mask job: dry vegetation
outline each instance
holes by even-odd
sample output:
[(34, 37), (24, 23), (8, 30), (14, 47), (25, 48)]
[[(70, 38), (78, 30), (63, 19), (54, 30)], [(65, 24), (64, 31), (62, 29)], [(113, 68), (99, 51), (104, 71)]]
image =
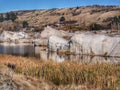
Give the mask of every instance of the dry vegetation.
[[(35, 31), (42, 31), (46, 25), (51, 25), (55, 26), (59, 24), (59, 23), (61, 24), (59, 28), (65, 30), (75, 31), (82, 30), (93, 30), (110, 29), (114, 29), (119, 30), (120, 28), (120, 18), (119, 19), (118, 17), (120, 17), (120, 10), (120, 6), (103, 6), (96, 5), (92, 6), (80, 7), (67, 8), (55, 9), (55, 8), (47, 10), (35, 10), (21, 11), (17, 11), (1, 14), (0, 15), (0, 30), (17, 30), (15, 31), (21, 30), (24, 28), (26, 28), (26, 30)], [(61, 23), (60, 20), (61, 17), (64, 17), (65, 19), (64, 23)], [(9, 15), (13, 17), (12, 18), (8, 18)], [(116, 18), (117, 16), (117, 21), (113, 19)], [(25, 23), (24, 22), (28, 23), (25, 25), (24, 25)]]
[(80, 85), (84, 86), (88, 88), (101, 88), (107, 90), (119, 90), (120, 88), (120, 63), (116, 64), (104, 63), (98, 64), (100, 63), (92, 64), (82, 64), (74, 62), (69, 62), (57, 63), (50, 61), (39, 61), (35, 59), (31, 58), (15, 57), (16, 56), (4, 55), (0, 55), (0, 64), (8, 65), (9, 64), (14, 64), (15, 66), (15, 67), (14, 71), (17, 73), (23, 74), (27, 76), (30, 76), (35, 77), (39, 79), (50, 81), (56, 85), (71, 85), (73, 84)]
[[(53, 23), (59, 22), (60, 17), (64, 16), (67, 22), (68, 21), (74, 21), (73, 25), (74, 24), (78, 24), (82, 27), (83, 26), (88, 26), (92, 24), (93, 23), (95, 23), (106, 26), (109, 25), (110, 21), (106, 19), (111, 18), (117, 16), (119, 16), (120, 14), (120, 7), (118, 6), (87, 6), (85, 7), (80, 7), (66, 8), (58, 9), (42, 10), (26, 11), (18, 11), (18, 21), (22, 21), (24, 20), (28, 21), (30, 25), (34, 26), (38, 26), (50, 24), (55, 24)], [(105, 21), (107, 22), (104, 22)]]

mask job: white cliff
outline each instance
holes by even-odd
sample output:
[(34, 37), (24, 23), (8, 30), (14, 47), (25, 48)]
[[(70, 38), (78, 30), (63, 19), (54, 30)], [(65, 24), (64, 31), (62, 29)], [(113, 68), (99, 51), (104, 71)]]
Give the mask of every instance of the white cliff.
[(68, 49), (68, 45), (67, 47), (68, 43), (67, 45), (68, 41), (60, 37), (56, 36), (51, 36), (48, 41), (49, 43), (48, 42), (49, 47), (48, 45), (49, 49), (49, 50), (54, 51), (63, 50), (67, 50)]
[(21, 39), (28, 39), (29, 37), (29, 35), (27, 33), (23, 32), (15, 32), (7, 31), (3, 31), (0, 35), (0, 41), (6, 42), (4, 41), (10, 41), (15, 42), (16, 40), (19, 41)]
[[(59, 30), (54, 29), (48, 26), (42, 32), (38, 34), (38, 33), (33, 34), (33, 32), (29, 34), (29, 33), (24, 32), (20, 31), (22, 32), (3, 31), (0, 35), (0, 41), (3, 42), (10, 42), (17, 43), (15, 42), (22, 43), (33, 43), (38, 46), (47, 46), (48, 44), (48, 49), (52, 51), (56, 51), (61, 50), (66, 51), (70, 50), (71, 53), (76, 54), (96, 55), (105, 56), (115, 56), (120, 57), (120, 37), (118, 36), (112, 36), (112, 37), (108, 35), (101, 34), (97, 34), (91, 33), (90, 32), (86, 33), (84, 32), (71, 34), (71, 33), (65, 31)], [(65, 39), (65, 37), (72, 37), (69, 39)]]
[(44, 31), (41, 32), (41, 38), (47, 38), (47, 40), (50, 36), (54, 36), (63, 37), (72, 36), (72, 34), (62, 30), (57, 30), (49, 26), (48, 26), (46, 27), (45, 27)]
[(75, 34), (71, 39), (72, 42), (71, 46), (70, 51), (76, 54), (85, 54), (94, 55), (109, 56), (120, 56), (120, 37), (112, 37), (104, 35), (95, 34), (91, 33), (84, 33), (80, 34)]

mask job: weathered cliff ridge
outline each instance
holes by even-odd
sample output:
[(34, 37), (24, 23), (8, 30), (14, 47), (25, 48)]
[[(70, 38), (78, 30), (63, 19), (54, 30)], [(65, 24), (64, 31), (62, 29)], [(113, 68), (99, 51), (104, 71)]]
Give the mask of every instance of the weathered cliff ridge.
[(19, 32), (3, 31), (0, 35), (0, 40), (1, 42), (18, 43), (28, 43), (33, 44), (39, 46), (47, 46), (48, 50), (51, 51), (55, 51), (60, 52), (58, 51), (66, 52), (66, 51), (70, 53), (71, 54), (79, 54), (92, 55), (109, 56), (113, 56), (120, 57), (120, 50), (119, 52), (120, 46), (120, 36), (119, 32), (107, 31), (86, 32), (77, 32), (71, 33), (67, 31), (59, 30), (57, 30), (49, 26), (48, 26), (40, 33), (35, 33)]

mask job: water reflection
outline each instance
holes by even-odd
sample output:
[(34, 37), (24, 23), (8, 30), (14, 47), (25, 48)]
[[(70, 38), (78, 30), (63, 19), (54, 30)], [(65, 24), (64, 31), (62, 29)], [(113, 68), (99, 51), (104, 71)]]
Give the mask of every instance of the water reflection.
[(21, 44), (23, 45), (15, 44), (1, 43), (0, 46), (0, 53), (3, 54), (8, 54), (20, 56), (30, 57), (34, 57), (44, 60), (52, 60), (56, 62), (61, 62), (66, 60), (71, 61), (76, 61), (82, 63), (89, 63), (104, 62), (111, 62), (115, 63), (120, 61), (120, 58), (108, 57), (101, 57), (97, 56), (93, 57), (82, 55), (66, 55), (64, 54), (60, 55), (54, 52), (55, 53), (51, 52), (48, 53), (46, 48), (44, 47), (34, 47), (33, 45)]
[(4, 43), (0, 44), (0, 53), (4, 54), (8, 54), (20, 56), (29, 56), (27, 57), (32, 56), (32, 57), (36, 55), (34, 55), (35, 50), (34, 52), (34, 47), (30, 45), (23, 45), (13, 44), (9, 44)]
[(71, 61), (76, 61), (82, 63), (91, 63), (104, 62), (110, 62), (115, 63), (120, 62), (120, 58), (109, 57), (105, 57), (95, 56), (94, 57), (83, 55), (59, 55), (56, 53), (52, 53), (50, 54), (49, 55), (49, 59), (52, 60), (59, 62), (66, 61), (64, 60)]

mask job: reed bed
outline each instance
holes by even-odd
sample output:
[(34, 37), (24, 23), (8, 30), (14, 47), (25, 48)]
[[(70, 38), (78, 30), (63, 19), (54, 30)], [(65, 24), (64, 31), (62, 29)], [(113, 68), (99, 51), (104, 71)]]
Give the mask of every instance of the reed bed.
[(14, 70), (17, 73), (22, 73), (25, 75), (26, 75), (49, 81), (57, 85), (71, 85), (73, 84), (86, 86), (88, 88), (101, 88), (106, 90), (110, 89), (111, 90), (120, 90), (120, 63), (115, 64), (109, 63), (100, 63), (90, 64), (84, 63), (86, 64), (82, 64), (75, 62), (67, 62), (57, 63), (50, 61), (40, 61), (35, 59), (29, 58), (18, 57), (7, 55), (0, 55), (0, 64), (2, 64), (6, 65), (9, 63), (13, 64), (16, 66)]

